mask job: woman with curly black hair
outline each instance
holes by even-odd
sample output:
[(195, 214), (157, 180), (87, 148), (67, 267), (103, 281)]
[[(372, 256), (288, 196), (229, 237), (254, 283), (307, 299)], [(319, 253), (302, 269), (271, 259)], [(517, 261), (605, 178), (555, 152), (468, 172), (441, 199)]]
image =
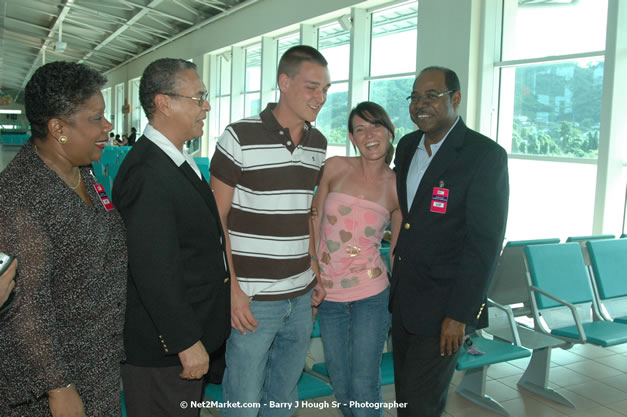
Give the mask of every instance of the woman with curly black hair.
[(14, 295), (0, 319), (0, 416), (120, 416), (119, 363), (123, 359), (122, 330), (125, 302), (127, 260), (123, 222), (92, 173), (90, 163), (100, 158), (112, 126), (104, 116), (105, 104), (100, 90), (107, 80), (102, 75), (85, 65), (65, 62), (54, 62), (40, 67), (27, 84), (25, 92), (26, 114), (31, 124), (32, 137), (0, 175), (0, 250), (18, 258)]

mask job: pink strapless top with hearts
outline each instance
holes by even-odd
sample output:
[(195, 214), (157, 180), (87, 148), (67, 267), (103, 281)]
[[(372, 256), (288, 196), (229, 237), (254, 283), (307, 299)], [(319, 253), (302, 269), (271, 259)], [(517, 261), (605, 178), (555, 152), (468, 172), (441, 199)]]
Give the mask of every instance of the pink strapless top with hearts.
[(387, 264), (379, 252), (384, 231), (390, 221), (390, 213), (386, 208), (369, 200), (338, 192), (329, 192), (324, 205), (320, 241), (317, 254), (321, 270), (321, 278), (327, 294), (325, 300), (340, 302), (349, 302), (371, 297), (385, 290), (389, 284)]

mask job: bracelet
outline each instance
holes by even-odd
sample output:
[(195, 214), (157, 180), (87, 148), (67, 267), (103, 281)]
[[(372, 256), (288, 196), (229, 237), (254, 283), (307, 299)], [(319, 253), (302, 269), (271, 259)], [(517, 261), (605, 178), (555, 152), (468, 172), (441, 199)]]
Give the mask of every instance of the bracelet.
[(311, 255), (311, 260), (314, 261), (318, 261), (318, 259), (316, 255)]
[(54, 389), (49, 391), (49, 393), (59, 393), (61, 390), (71, 388), (73, 385), (73, 383), (72, 383), (67, 384), (67, 385), (60, 388)]

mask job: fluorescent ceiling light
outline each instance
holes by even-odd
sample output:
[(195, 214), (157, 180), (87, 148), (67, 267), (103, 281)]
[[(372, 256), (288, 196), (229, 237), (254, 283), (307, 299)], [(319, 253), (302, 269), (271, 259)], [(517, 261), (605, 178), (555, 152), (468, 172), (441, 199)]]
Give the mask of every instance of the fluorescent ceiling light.
[(0, 109), (0, 114), (22, 114), (22, 111), (19, 109)]

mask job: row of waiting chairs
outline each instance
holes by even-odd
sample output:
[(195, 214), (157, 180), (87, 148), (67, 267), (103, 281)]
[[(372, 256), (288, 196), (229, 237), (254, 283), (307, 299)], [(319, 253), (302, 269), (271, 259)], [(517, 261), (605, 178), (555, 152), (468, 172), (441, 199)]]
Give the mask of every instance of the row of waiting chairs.
[(557, 239), (510, 242), (504, 247), (494, 279), (488, 291), (490, 324), (486, 332), (488, 337), (509, 342), (532, 350), (531, 359), (518, 385), (539, 395), (567, 406), (575, 407), (569, 400), (549, 387), (550, 358), (553, 347), (567, 349), (578, 343), (590, 343), (605, 347), (627, 342), (627, 303), (627, 282), (625, 275), (627, 268), (627, 239), (616, 239), (610, 235), (571, 237), (563, 244)]

